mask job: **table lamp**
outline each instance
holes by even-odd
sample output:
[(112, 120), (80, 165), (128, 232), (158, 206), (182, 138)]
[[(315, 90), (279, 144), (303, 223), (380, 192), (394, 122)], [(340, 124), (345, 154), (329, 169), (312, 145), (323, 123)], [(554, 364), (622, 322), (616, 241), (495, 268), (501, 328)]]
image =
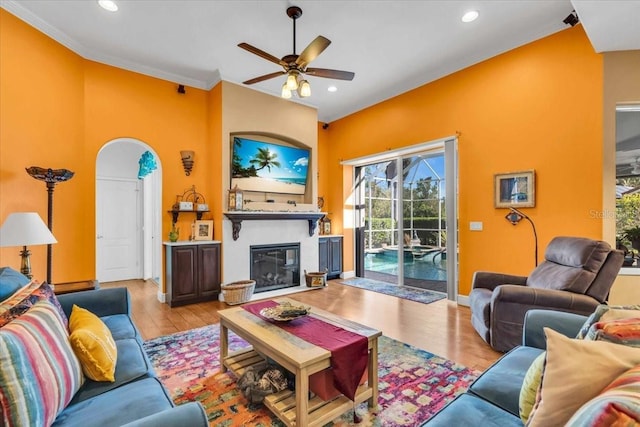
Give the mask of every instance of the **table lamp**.
[(22, 258), (21, 263), (21, 273), (32, 279), (30, 257), (31, 254), (27, 247), (30, 245), (40, 245), (57, 243), (57, 241), (48, 228), (37, 213), (31, 212), (20, 212), (10, 214), (6, 219), (0, 229), (0, 247), (23, 246), (23, 249), (20, 254)]

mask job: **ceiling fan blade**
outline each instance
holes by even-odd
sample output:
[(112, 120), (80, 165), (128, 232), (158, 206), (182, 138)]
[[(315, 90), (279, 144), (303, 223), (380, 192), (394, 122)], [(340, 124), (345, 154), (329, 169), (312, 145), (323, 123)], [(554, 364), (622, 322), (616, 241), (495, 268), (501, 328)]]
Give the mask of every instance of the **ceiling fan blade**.
[(301, 68), (303, 68), (312, 61), (319, 55), (328, 47), (331, 42), (330, 40), (322, 36), (319, 36), (311, 42), (302, 52), (296, 60), (296, 64)]
[(260, 76), (243, 82), (243, 84), (247, 84), (248, 85), (256, 83), (273, 78), (280, 76), (286, 73), (284, 72), (286, 71), (279, 71), (277, 72), (276, 72)]
[(338, 70), (318, 68), (307, 68), (304, 73), (312, 76), (319, 77), (335, 79), (344, 80), (353, 80), (355, 73), (351, 72)]
[(280, 59), (268, 53), (249, 44), (244, 42), (238, 44), (238, 47), (242, 48), (271, 62), (275, 63), (284, 67), (288, 67), (286, 63)]

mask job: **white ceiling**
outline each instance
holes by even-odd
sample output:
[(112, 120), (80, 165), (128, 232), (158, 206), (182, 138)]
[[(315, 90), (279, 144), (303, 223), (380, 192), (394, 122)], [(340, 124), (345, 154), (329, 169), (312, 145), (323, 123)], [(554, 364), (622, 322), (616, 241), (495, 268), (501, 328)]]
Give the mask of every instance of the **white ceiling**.
[[(116, 0), (120, 11), (113, 13), (101, 9), (94, 0), (0, 0), (0, 5), (85, 58), (164, 79), (188, 86), (209, 89), (221, 79), (237, 83), (264, 74), (280, 71), (278, 66), (237, 47), (239, 42), (246, 42), (279, 58), (292, 52), (292, 21), (286, 14), (287, 7), (294, 4), (302, 8), (304, 14), (297, 21), (297, 54), (319, 34), (333, 42), (310, 66), (356, 72), (354, 81), (340, 81), (309, 76), (313, 95), (302, 103), (317, 107), (319, 120), (329, 122), (524, 44), (567, 28), (562, 21), (572, 10), (576, 10), (596, 51), (640, 49), (640, 0), (531, 0), (368, 1), (362, 0), (334, 1), (304, 0), (182, 1)], [(284, 77), (279, 77), (250, 86), (255, 89), (279, 96)], [(481, 17), (469, 24), (462, 23), (460, 17), (470, 9), (478, 10)], [(334, 84), (339, 90), (330, 94), (326, 88)]]

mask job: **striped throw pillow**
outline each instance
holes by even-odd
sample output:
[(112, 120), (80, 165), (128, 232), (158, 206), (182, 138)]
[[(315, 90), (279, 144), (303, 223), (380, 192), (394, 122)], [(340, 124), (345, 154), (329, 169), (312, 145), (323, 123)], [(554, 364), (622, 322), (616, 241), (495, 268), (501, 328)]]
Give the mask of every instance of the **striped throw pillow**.
[(60, 411), (65, 408), (84, 381), (81, 366), (70, 345), (68, 333), (57, 309), (46, 299), (38, 302), (24, 314), (0, 329), (0, 405), (3, 409), (5, 426), (50, 426)]
[(575, 413), (565, 427), (588, 427), (611, 426), (632, 426), (640, 424), (640, 365), (625, 372), (616, 379), (597, 396), (586, 403)]
[[(585, 340), (604, 341), (635, 347), (640, 347), (640, 316), (633, 318), (628, 318), (597, 322), (592, 325), (587, 332), (584, 338)], [(636, 312), (637, 316), (640, 312)]]

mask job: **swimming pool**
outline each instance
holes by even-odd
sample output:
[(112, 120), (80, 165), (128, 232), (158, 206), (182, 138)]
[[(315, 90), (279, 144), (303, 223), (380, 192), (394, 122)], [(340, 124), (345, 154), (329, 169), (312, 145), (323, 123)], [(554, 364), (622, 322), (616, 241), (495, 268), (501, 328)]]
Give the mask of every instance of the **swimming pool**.
[[(414, 258), (405, 255), (404, 266), (404, 273), (405, 277), (424, 280), (447, 281), (446, 260), (437, 252), (433, 253), (424, 255), (422, 258)], [(393, 252), (384, 252), (380, 253), (367, 253), (364, 260), (365, 264), (364, 266), (366, 270), (394, 275), (398, 275), (397, 254)]]

